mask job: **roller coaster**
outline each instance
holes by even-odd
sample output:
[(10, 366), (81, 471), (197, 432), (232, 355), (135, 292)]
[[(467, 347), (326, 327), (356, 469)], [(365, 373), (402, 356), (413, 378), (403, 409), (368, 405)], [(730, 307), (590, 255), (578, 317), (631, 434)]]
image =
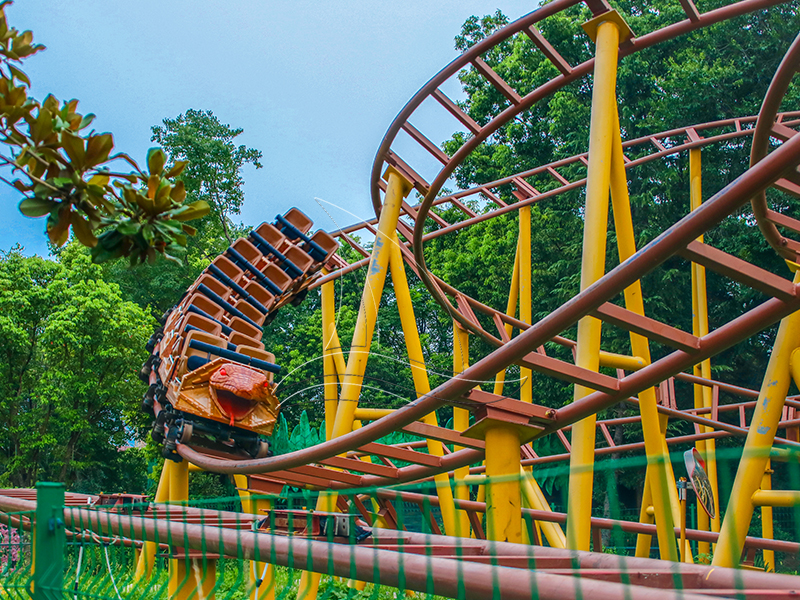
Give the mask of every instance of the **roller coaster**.
[[(259, 226), (213, 261), (164, 319), (148, 345), (151, 355), (140, 374), (149, 386), (141, 407), (154, 417), (152, 434), (167, 460), (148, 520), (106, 516), (107, 533), (144, 540), (137, 573), (144, 578), (156, 552), (152, 534), (178, 535), (188, 551), (170, 555), (170, 593), (187, 599), (200, 588), (181, 584), (202, 547), (253, 561), (250, 594), (254, 600), (275, 597), (267, 564), (304, 566), (299, 596), (315, 599), (322, 573), (451, 597), (628, 598), (788, 597), (800, 592), (797, 577), (752, 570), (756, 550), (768, 568), (775, 565), (775, 552), (800, 553), (797, 541), (773, 540), (771, 507), (800, 505), (800, 490), (771, 490), (771, 464), (797, 461), (800, 438), (800, 399), (788, 396), (791, 380), (800, 385), (800, 239), (800, 221), (790, 215), (800, 194), (800, 111), (780, 111), (800, 64), (800, 37), (791, 43), (770, 84), (758, 115), (738, 115), (626, 140), (620, 131), (616, 83), (618, 63), (637, 52), (718, 23), (781, 5), (778, 0), (738, 0), (702, 13), (692, 0), (680, 0), (681, 18), (662, 28), (636, 34), (605, 0), (554, 0), (477, 42), (433, 77), (407, 102), (381, 141), (370, 176), (375, 218), (328, 233), (317, 229), (298, 208)], [(288, 454), (270, 455), (269, 443), (281, 403), (273, 379), (280, 369), (260, 336), (282, 306), (301, 303), (309, 292), (321, 294), (326, 441)], [(460, 165), (507, 124), (569, 84), (592, 76), (589, 151), (456, 192), (444, 190)], [(520, 222), (506, 306), (491, 306), (447, 283), (428, 266), (427, 243), (515, 213)], [(585, 190), (580, 290), (554, 310), (535, 319), (531, 298), (531, 206), (557, 203), (573, 190)], [(360, 406), (381, 296), (390, 274), (417, 399), (395, 410)], [(627, 186), (644, 164), (688, 155), (687, 214), (638, 249)], [(647, 466), (638, 522), (594, 517), (595, 460), (624, 452), (644, 453)], [(406, 271), (416, 276), (453, 323), (453, 377), (431, 389)], [(646, 316), (641, 280), (671, 259), (692, 273), (692, 332)], [(763, 236), (795, 276), (772, 272), (702, 241), (726, 218), (749, 205)], [(711, 377), (711, 358), (763, 332), (777, 323), (778, 329), (761, 389), (749, 389)], [(240, 514), (165, 511), (166, 503), (187, 501), (190, 469), (233, 476), (253, 527), (242, 533)], [(484, 59), (494, 48), (517, 39), (528, 39), (558, 73), (531, 91), (516, 90)], [(733, 142), (751, 144), (750, 168), (723, 189), (703, 198), (701, 157), (704, 150)], [(543, 22), (575, 9), (589, 9), (591, 18), (572, 34), (594, 42), (595, 57), (572, 65), (543, 34)], [(710, 330), (705, 271), (762, 294), (760, 301)], [(489, 119), (478, 124), (442, 88), (468, 68), (503, 99)], [(683, 466), (673, 460), (670, 447), (694, 445), (705, 472), (703, 502), (717, 510), (697, 511), (697, 527), (686, 529)], [(336, 327), (336, 281), (347, 274), (365, 279), (350, 351), (344, 351)], [(463, 134), (447, 153), (411, 122), (430, 103), (443, 108)], [(536, 477), (539, 468), (569, 462), (569, 495), (565, 514), (553, 510)], [(720, 497), (715, 443), (728, 438), (744, 440), (730, 496)], [(536, 404), (531, 383), (534, 376), (573, 386), (574, 401), (559, 408)], [(287, 486), (319, 492), (316, 506), (302, 508), (302, 519), (271, 504)], [(405, 530), (391, 502), (398, 498), (427, 508), (429, 534)], [(618, 529), (637, 535), (634, 556), (603, 555), (601, 531)], [(629, 332), (631, 355), (609, 352), (600, 342), (604, 327)], [(625, 444), (610, 436), (610, 426), (639, 422), (644, 441)], [(440, 166), (432, 178), (400, 156), (400, 146), (410, 155), (428, 154)], [(609, 200), (620, 264), (606, 273)], [(598, 418), (598, 414), (621, 401), (638, 409), (634, 417)], [(529, 443), (550, 436), (564, 447), (561, 453), (538, 455)], [(520, 369), (520, 397), (504, 395), (506, 371)], [(673, 437), (666, 427), (669, 419), (692, 423), (695, 433)], [(693, 388), (692, 408), (680, 408), (675, 381)], [(435, 494), (397, 489), (407, 482), (435, 483)], [(400, 430), (418, 441), (390, 445), (380, 439)], [(492, 349), (469, 365), (471, 338)], [(762, 536), (748, 537), (754, 513), (761, 514)], [(23, 500), (5, 495), (2, 508), (23, 510)], [(91, 522), (91, 509), (79, 508), (70, 517)], [(546, 191), (537, 190), (531, 179), (551, 178)], [(443, 409), (453, 413), (452, 427), (439, 423)], [(361, 258), (345, 261), (340, 245)], [(660, 559), (649, 558), (654, 537)], [(413, 190), (421, 202), (406, 201)]]

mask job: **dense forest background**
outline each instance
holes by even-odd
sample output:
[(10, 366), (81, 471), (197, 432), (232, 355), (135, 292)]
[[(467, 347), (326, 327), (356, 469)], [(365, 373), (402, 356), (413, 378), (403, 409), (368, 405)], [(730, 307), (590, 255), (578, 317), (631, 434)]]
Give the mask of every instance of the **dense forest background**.
[[(261, 167), (259, 151), (234, 143), (241, 130), (222, 123), (209, 111), (189, 110), (152, 128), (153, 140), (164, 148), (170, 160), (190, 160), (182, 176), (189, 201), (205, 200), (212, 207), (176, 263), (130, 266), (123, 261), (96, 266), (83, 246), (73, 242), (47, 259), (27, 256), (19, 246), (0, 255), (0, 417), (5, 433), (0, 440), (0, 486), (29, 486), (38, 480), (59, 480), (75, 491), (150, 491), (159, 456), (148, 437), (149, 422), (138, 406), (145, 389), (137, 377), (156, 318), (172, 306), (205, 266), (250, 226), (236, 222), (243, 201), (242, 167)], [(617, 84), (623, 139), (718, 119), (756, 114), (776, 66), (800, 28), (797, 1), (704, 29), (631, 56), (621, 61)], [(589, 77), (554, 94), (492, 136), (455, 173), (459, 187), (479, 184), (587, 150), (591, 81)], [(264, 342), (284, 368), (279, 395), (286, 400), (273, 449), (283, 452), (317, 442), (323, 416), (320, 299), (312, 292), (301, 306), (284, 308), (265, 332)], [(428, 242), (426, 250), (431, 270), (453, 285), (493, 307), (504, 308), (513, 264), (518, 224), (513, 214)], [(534, 318), (541, 318), (576, 293), (579, 284), (583, 195), (580, 191), (532, 208)], [(628, 176), (635, 229), (640, 247), (688, 212), (688, 164), (686, 155), (642, 166)], [(390, 281), (379, 314), (362, 402), (369, 407), (398, 407), (414, 398), (404, 341)], [(665, 264), (642, 282), (647, 314), (691, 332), (690, 272), (686, 263), (676, 259)], [(409, 282), (433, 387), (452, 374), (452, 324), (431, 300), (422, 284), (409, 271)], [(525, 39), (514, 38), (491, 51), (483, 59), (522, 94), (555, 76), (555, 68)], [(786, 274), (785, 266), (767, 245), (746, 208), (706, 236), (707, 242), (774, 272)], [(712, 359), (712, 374), (731, 383), (758, 388), (775, 332), (768, 331)], [(708, 197), (738, 176), (748, 164), (749, 141), (733, 141), (704, 150), (704, 197)], [(591, 57), (594, 47), (575, 25), (588, 20), (588, 12), (579, 7), (544, 22), (542, 32), (572, 65)], [(761, 301), (759, 293), (708, 274), (711, 329)], [(506, 99), (474, 72), (468, 69), (459, 75), (467, 98), (461, 106), (481, 125), (506, 106)], [(643, 3), (613, 2), (638, 34), (680, 19), (678, 2), (655, 0)], [(337, 280), (338, 332), (345, 348), (352, 335), (364, 274), (356, 271)], [(468, 18), (454, 44), (463, 51), (508, 22), (502, 12)], [(534, 396), (541, 405), (560, 406), (571, 400), (571, 386), (535, 375)], [(634, 469), (620, 482), (615, 469), (607, 469), (597, 494), (618, 488), (621, 500), (640, 494), (642, 473)], [(193, 477), (193, 494), (224, 493), (224, 481), (213, 476)], [(605, 328), (604, 349), (629, 353), (628, 335)], [(642, 440), (638, 426), (616, 426), (611, 433), (618, 443)], [(558, 501), (565, 489), (556, 475), (542, 474), (545, 489)], [(558, 442), (546, 439), (536, 443), (539, 454), (563, 452)], [(679, 407), (692, 405), (692, 388), (677, 384)], [(478, 360), (491, 349), (477, 340), (470, 347), (470, 361)], [(608, 269), (617, 264), (613, 230), (608, 234)], [(505, 394), (518, 394), (517, 371), (510, 369)], [(792, 87), (785, 108), (799, 108), (800, 91)], [(633, 414), (627, 405), (609, 408), (608, 416)], [(687, 423), (670, 423), (672, 433), (690, 433)], [(452, 153), (463, 134), (456, 133), (443, 149)], [(543, 191), (554, 183), (544, 179), (530, 182)], [(776, 210), (794, 210), (784, 199), (777, 199)], [(700, 4), (703, 11), (724, 3), (714, 0)], [(450, 222), (462, 218), (458, 212), (443, 212)], [(511, 189), (500, 192), (511, 202)]]

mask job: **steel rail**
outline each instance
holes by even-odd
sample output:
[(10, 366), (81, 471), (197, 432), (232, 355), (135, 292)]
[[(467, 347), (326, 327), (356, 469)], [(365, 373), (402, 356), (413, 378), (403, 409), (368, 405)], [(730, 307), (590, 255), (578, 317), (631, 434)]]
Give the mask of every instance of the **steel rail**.
[[(528, 354), (575, 323), (582, 317), (613, 298), (617, 293), (656, 267), (691, 242), (711, 224), (718, 222), (749, 200), (755, 193), (769, 185), (800, 160), (800, 136), (795, 136), (694, 211), (661, 234), (626, 261), (615, 268), (598, 281), (519, 335), (457, 376), (390, 415), (336, 439), (288, 454), (260, 459), (231, 462), (206, 457), (183, 445), (178, 445), (178, 453), (184, 458), (206, 470), (224, 473), (264, 473), (317, 462), (354, 449), (420, 419), (450, 401), (457, 400), (475, 387), (475, 381), (485, 380)], [(637, 395), (641, 391), (682, 371), (697, 360), (713, 355), (763, 329), (799, 307), (800, 301), (795, 290), (792, 302), (772, 299), (702, 338), (700, 351), (696, 353), (676, 352), (620, 380), (618, 394), (595, 393), (556, 411), (558, 429), (623, 398)], [(448, 471), (481, 459), (482, 452), (462, 450), (441, 458), (438, 472)], [(427, 476), (424, 469), (405, 467), (397, 472), (402, 476)]]
[[(590, 597), (614, 599), (624, 597), (634, 600), (707, 600), (707, 596), (671, 590), (662, 590), (573, 577), (480, 563), (470, 565), (470, 584), (465, 586), (462, 579), (464, 565), (459, 560), (411, 554), (360, 546), (353, 546), (259, 532), (226, 529), (217, 527), (151, 519), (65, 506), (63, 512), (65, 524), (80, 526), (102, 535), (111, 533), (132, 539), (153, 540), (178, 540), (183, 547), (204, 551), (209, 548), (248, 560), (268, 560), (272, 564), (360, 580), (442, 596), (472, 600), (484, 600), (496, 594), (510, 600), (566, 600)], [(36, 502), (0, 497), (0, 510), (35, 510)]]
[[(594, 57), (577, 66), (567, 75), (562, 74), (529, 93), (517, 104), (513, 104), (493, 119), (456, 151), (431, 184), (418, 210), (413, 239), (414, 254), (421, 278), (435, 300), (458, 322), (467, 330), (477, 333), (475, 326), (452, 306), (437, 287), (431, 273), (427, 267), (423, 248), (424, 224), (432, 204), (442, 187), (458, 165), (481, 143), (508, 121), (543, 98), (553, 93), (577, 78), (588, 74), (594, 66)], [(688, 19), (637, 38), (631, 39), (629, 43), (621, 46), (619, 53), (620, 58), (697, 29), (744, 14), (780, 3), (776, 0), (744, 0), (737, 3), (716, 9), (703, 14), (695, 21)], [(382, 160), (380, 153), (376, 160)], [(373, 195), (373, 202), (378, 209)]]
[[(780, 105), (797, 70), (800, 65), (800, 35), (798, 35), (783, 58), (771, 82), (758, 115), (751, 149), (750, 164), (752, 166), (765, 157), (769, 150), (769, 144), (770, 134), (774, 126)], [(785, 259), (796, 261), (798, 246), (779, 232), (774, 222), (769, 219), (769, 212), (765, 191), (758, 194), (750, 201), (761, 232), (773, 248)]]

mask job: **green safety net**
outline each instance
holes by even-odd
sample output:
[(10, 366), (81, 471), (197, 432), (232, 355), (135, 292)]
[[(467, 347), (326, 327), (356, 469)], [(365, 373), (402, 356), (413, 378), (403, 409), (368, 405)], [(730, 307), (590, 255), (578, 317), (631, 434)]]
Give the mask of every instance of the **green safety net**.
[[(440, 537), (444, 527), (433, 481), (376, 489), (349, 489), (338, 492), (337, 515), (313, 511), (320, 494), (330, 494), (330, 490), (312, 491), (286, 487), (277, 495), (194, 499), (184, 504), (131, 504), (54, 507), (55, 513), (63, 512), (64, 555), (47, 555), (48, 548), (35, 548), (30, 528), (36, 517), (33, 512), (4, 512), (0, 532), (0, 596), (14, 598), (36, 597), (35, 581), (41, 570), (60, 569), (60, 590), (39, 590), (39, 597), (92, 598), (115, 600), (149, 600), (155, 598), (254, 598), (274, 600), (313, 598), (302, 573), (307, 570), (322, 572), (316, 598), (395, 598), (406, 593), (424, 596), (476, 597), (475, 586), (501, 591), (503, 577), (528, 577), (531, 598), (550, 597), (543, 586), (552, 586), (554, 573), (576, 582), (593, 580), (579, 555), (557, 564), (551, 554), (523, 553), (510, 562), (506, 549), (482, 542), (487, 525), (476, 484), (469, 480), (471, 530), (460, 539)], [(633, 555), (638, 535), (627, 526), (639, 523), (638, 498), (618, 497), (619, 479), (643, 479), (646, 460), (642, 455), (610, 456), (596, 462), (592, 550), (610, 555), (618, 575), (611, 578), (613, 586), (642, 585), (627, 559)], [(542, 461), (531, 468), (556, 513), (566, 510), (568, 463)], [(755, 570), (795, 573), (799, 557), (797, 551), (777, 551), (772, 565), (764, 563), (766, 555), (757, 542), (746, 546), (742, 558), (748, 572)], [(724, 445), (717, 449), (720, 497), (728, 498), (742, 449)], [(773, 508), (774, 538), (786, 541), (800, 540), (800, 508)], [(800, 489), (800, 464), (791, 452), (772, 462), (774, 488)], [(678, 563), (660, 563), (661, 573), (674, 574), (667, 587), (679, 592), (688, 586), (694, 592), (697, 584), (679, 575)], [(527, 539), (548, 547), (548, 541), (526, 508), (522, 510)], [(697, 501), (690, 489), (687, 505), (688, 538), (697, 527)], [(761, 538), (762, 510), (757, 508), (751, 519), (750, 536)], [(253, 514), (246, 512), (249, 501), (270, 500), (272, 507)], [(684, 474), (682, 448), (671, 455), (676, 478)], [(701, 553), (696, 539), (691, 542), (694, 562), (709, 563), (710, 555)], [(652, 535), (650, 556), (658, 558), (657, 538)], [(143, 556), (143, 543), (150, 543), (151, 564)], [(742, 578), (736, 589), (744, 589), (747, 584)], [(444, 579), (452, 582), (451, 587), (442, 587)]]

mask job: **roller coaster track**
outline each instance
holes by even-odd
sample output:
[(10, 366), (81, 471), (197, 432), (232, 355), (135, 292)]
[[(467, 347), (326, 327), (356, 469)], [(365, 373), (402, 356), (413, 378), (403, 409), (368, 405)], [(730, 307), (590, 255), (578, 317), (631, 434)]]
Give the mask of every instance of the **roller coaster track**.
[[(213, 472), (245, 476), (249, 493), (279, 494), (284, 485), (340, 493), (338, 509), (347, 512), (347, 496), (371, 525), (370, 498), (387, 511), (384, 522), (394, 527), (389, 499), (398, 499), (424, 506), (442, 504), (442, 497), (391, 489), (403, 482), (424, 482), (439, 476), (491, 479), (490, 444), (472, 427), (443, 427), (424, 419), (442, 407), (468, 410), (482, 420), (515, 430), (516, 443), (553, 435), (565, 452), (542, 456), (521, 442), (518, 465), (523, 468), (575, 460), (578, 431), (590, 420), (589, 458), (645, 450), (649, 462), (647, 479), (656, 521), (634, 523), (580, 516), (594, 529), (619, 527), (648, 539), (658, 533), (662, 556), (675, 560), (662, 536), (673, 539), (670, 498), (655, 493), (664, 466), (653, 456), (653, 418), (682, 420), (693, 424), (696, 433), (671, 438), (656, 428), (659, 446), (704, 442), (729, 437), (746, 438), (743, 465), (752, 463), (749, 450), (760, 450), (753, 473), (761, 477), (770, 452), (793, 461), (800, 446), (800, 398), (782, 396), (778, 417), (768, 414), (769, 389), (748, 389), (711, 378), (706, 360), (782, 321), (766, 381), (788, 383), (794, 315), (800, 308), (800, 284), (703, 242), (701, 237), (749, 203), (766, 240), (789, 262), (798, 263), (800, 222), (768, 202), (767, 189), (800, 197), (800, 111), (778, 112), (800, 62), (800, 40), (791, 46), (767, 92), (760, 114), (691, 125), (620, 142), (618, 179), (636, 179), (637, 168), (653, 162), (726, 144), (742, 147), (752, 138), (751, 167), (641, 248), (629, 252), (616, 267), (589, 281), (565, 303), (536, 321), (509, 307), (492, 307), (450, 285), (430, 270), (425, 258), (425, 243), (541, 203), (552, 204), (574, 191), (592, 188), (593, 153), (586, 152), (449, 194), (441, 190), (467, 158), (508, 123), (567, 85), (602, 71), (601, 54), (572, 66), (543, 34), (545, 19), (589, 8), (592, 40), (611, 22), (622, 37), (612, 44), (620, 59), (687, 33), (780, 4), (778, 0), (741, 0), (704, 13), (690, 0), (679, 0), (686, 18), (654, 31), (633, 35), (605, 0), (554, 0), (473, 45), (426, 83), (399, 113), (382, 140), (371, 171), (371, 192), (376, 218), (337, 230), (330, 236), (364, 258), (348, 264), (329, 244), (315, 249), (307, 222), (298, 226), (298, 212), (257, 228), (248, 240), (239, 240), (198, 279), (154, 338), (155, 352), (144, 373), (152, 387), (146, 406), (156, 417), (156, 437), (165, 443), (167, 457)], [(473, 333), (494, 348), (487, 355), (397, 410), (377, 413), (365, 427), (331, 435), (323, 444), (269, 457), (258, 435), (270, 432), (278, 409), (271, 375), (279, 367), (260, 341), (260, 330), (282, 305), (301, 301), (306, 293), (361, 270), (375, 271), (388, 203), (398, 200), (393, 185), (416, 190), (423, 200), (414, 206), (402, 198), (389, 240), (397, 242), (402, 260), (421, 281), (460, 331)], [(442, 560), (420, 564), (420, 569), (440, 568), (444, 585), (452, 585), (452, 561), (487, 563), (466, 574), (476, 590), (505, 567), (527, 572), (532, 553), (540, 560), (541, 575), (565, 575), (623, 581), (623, 573), (602, 571), (609, 565), (593, 555), (503, 542), (481, 525), (496, 507), (464, 496), (449, 498), (454, 508), (467, 514), (473, 537), (431, 536), (373, 528), (376, 555), (359, 549), (361, 560), (387, 566), (397, 563), (397, 545), (416, 546), (421, 554), (436, 546)], [(735, 284), (761, 292), (766, 299), (710, 332), (698, 326), (691, 334), (614, 300), (673, 257), (681, 259), (694, 271), (705, 268)], [(735, 592), (723, 566), (734, 566), (745, 547), (797, 552), (797, 543), (748, 538), (726, 519), (720, 534), (706, 527), (688, 532), (691, 539), (720, 544), (713, 568), (681, 565), (693, 574), (685, 598), (710, 586), (718, 596)], [(486, 53), (513, 39), (529, 39), (558, 74), (531, 91), (514, 89), (487, 62)], [(513, 365), (577, 387), (574, 402), (557, 408), (483, 391), (477, 383), (490, 381)], [(224, 385), (210, 382), (213, 372), (238, 372), (244, 364), (250, 389), (270, 407), (262, 421), (242, 425), (233, 405), (197, 414), (182, 394), (194, 393), (208, 408), (218, 396), (231, 402)], [(495, 113), (480, 124), (442, 91), (445, 84), (468, 68), (502, 98)], [(589, 367), (578, 357), (587, 344), (580, 331), (586, 320), (601, 322), (644, 340), (647, 352), (622, 356), (598, 348)], [(467, 133), (450, 155), (410, 121), (427, 101), (442, 106)], [(343, 575), (347, 574), (336, 544), (325, 549), (313, 539), (293, 550), (271, 533), (247, 538), (248, 552), (260, 544), (279, 546), (280, 560), (291, 564), (291, 552), (315, 562), (330, 558)], [(401, 133), (442, 166), (427, 180), (397, 150)], [(755, 495), (738, 477), (728, 512), (753, 513)], [(198, 514), (169, 515), (152, 508), (149, 518), (130, 528), (167, 528), (176, 520), (192, 521)], [(518, 512), (542, 523), (570, 523), (576, 514), (521, 507)], [(612, 437), (610, 427), (641, 422), (645, 441), (621, 444)], [(623, 564), (652, 574), (652, 582), (672, 577), (648, 559), (629, 558)], [(594, 423), (597, 413), (621, 401), (638, 409), (635, 416), (602, 419)], [(675, 380), (695, 386), (694, 409), (678, 409)], [(242, 527), (223, 517), (213, 532), (221, 548), (234, 538), (225, 529)], [(419, 437), (420, 441), (389, 445), (377, 440), (399, 430)], [(572, 363), (544, 350), (552, 342), (574, 353)], [(23, 500), (0, 492), (0, 507), (21, 509)], [(748, 573), (750, 590), (766, 590), (768, 579)], [(621, 590), (601, 587), (571, 590), (612, 597)], [(462, 217), (448, 221), (437, 209), (450, 206)], [(778, 578), (774, 589), (790, 590), (796, 581)], [(509, 597), (526, 597), (527, 578)], [(568, 531), (567, 543), (574, 549), (585, 545)], [(430, 452), (430, 441), (457, 448)], [(546, 190), (537, 190), (531, 179), (547, 178)], [(649, 342), (663, 350), (650, 362)], [(720, 393), (739, 397), (741, 401), (721, 403)], [(339, 382), (365, 376), (342, 371)], [(357, 241), (375, 236), (376, 243), (369, 249)], [(272, 242), (273, 229), (291, 241)], [(600, 372), (600, 366), (616, 368), (616, 377)], [(555, 576), (553, 590), (563, 590), (564, 581)], [(442, 533), (428, 511), (431, 531)], [(197, 442), (202, 435), (225, 443)], [(297, 538), (314, 538), (307, 533), (288, 531)], [(577, 325), (577, 340), (564, 334)], [(598, 430), (606, 445), (593, 445)], [(776, 375), (773, 361), (786, 363)], [(753, 439), (768, 433), (768, 444)], [(126, 535), (120, 522), (114, 534)]]

